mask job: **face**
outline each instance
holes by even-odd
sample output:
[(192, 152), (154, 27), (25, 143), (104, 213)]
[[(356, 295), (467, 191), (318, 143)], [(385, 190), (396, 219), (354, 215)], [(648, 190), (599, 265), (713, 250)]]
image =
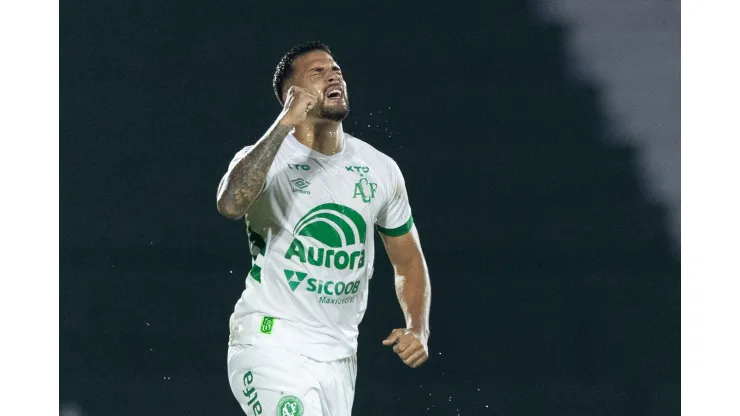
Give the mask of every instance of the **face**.
[(291, 84), (304, 88), (314, 93), (319, 97), (317, 105), (310, 111), (309, 115), (322, 119), (336, 121), (340, 121), (346, 118), (349, 113), (349, 103), (346, 84), (339, 66), (329, 54), (320, 50), (309, 52), (300, 56), (293, 61), (293, 71), (290, 78), (286, 84), (285, 92)]

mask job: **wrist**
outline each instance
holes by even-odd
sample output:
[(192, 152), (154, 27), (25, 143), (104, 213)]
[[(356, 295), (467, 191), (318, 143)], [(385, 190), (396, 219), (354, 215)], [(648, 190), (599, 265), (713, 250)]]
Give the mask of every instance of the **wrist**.
[(286, 114), (282, 114), (278, 117), (277, 121), (277, 125), (287, 128), (292, 129), (296, 127), (299, 123), (296, 121), (292, 119)]
[(415, 333), (420, 335), (426, 339), (429, 338), (430, 332), (427, 328), (419, 327), (415, 327), (411, 326), (413, 327), (407, 327), (407, 331)]

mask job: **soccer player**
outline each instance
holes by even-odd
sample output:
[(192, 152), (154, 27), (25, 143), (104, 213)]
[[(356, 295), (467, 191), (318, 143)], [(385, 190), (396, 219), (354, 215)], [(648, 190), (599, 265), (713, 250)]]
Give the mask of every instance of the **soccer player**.
[(230, 319), (230, 336), (227, 363), (231, 390), (247, 415), (312, 416), (350, 416), (354, 397), (358, 327), (366, 309), (369, 281), (373, 273), (374, 255), (373, 227), (379, 231), (395, 271), (396, 291), (405, 320), (405, 328), (394, 329), (382, 343), (391, 347), (406, 365), (415, 368), (427, 360), (431, 293), (428, 272), (412, 217), (402, 174), (394, 160), (343, 130), (342, 122), (350, 112), (347, 86), (341, 70), (327, 46), (317, 41), (294, 46), (279, 62), (273, 80), (275, 94), (284, 109), (261, 139), (237, 152), (219, 186), (217, 196), (218, 212), (235, 221), (244, 217), (253, 261), (245, 287)]

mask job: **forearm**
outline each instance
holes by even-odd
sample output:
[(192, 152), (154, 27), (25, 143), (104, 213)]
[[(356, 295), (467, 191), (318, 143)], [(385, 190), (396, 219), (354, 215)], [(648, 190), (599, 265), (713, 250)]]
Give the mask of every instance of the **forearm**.
[(245, 214), (251, 204), (259, 195), (264, 185), (267, 174), (283, 141), (293, 127), (276, 121), (266, 133), (255, 145), (224, 177), (219, 186), (217, 198), (218, 211), (230, 219), (239, 219)]
[(407, 328), (417, 330), (425, 337), (429, 337), (429, 318), (431, 299), (431, 286), (428, 271), (423, 256), (419, 255), (412, 258), (407, 263), (395, 267), (395, 275), (396, 291), (405, 319)]

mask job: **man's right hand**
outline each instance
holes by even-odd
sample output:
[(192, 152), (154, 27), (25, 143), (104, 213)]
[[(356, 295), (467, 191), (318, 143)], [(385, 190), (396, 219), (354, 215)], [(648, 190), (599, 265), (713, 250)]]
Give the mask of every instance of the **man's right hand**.
[(291, 86), (287, 93), (284, 108), (280, 115), (279, 122), (281, 124), (295, 127), (303, 122), (306, 118), (310, 110), (317, 104), (318, 96), (306, 89), (295, 86)]

